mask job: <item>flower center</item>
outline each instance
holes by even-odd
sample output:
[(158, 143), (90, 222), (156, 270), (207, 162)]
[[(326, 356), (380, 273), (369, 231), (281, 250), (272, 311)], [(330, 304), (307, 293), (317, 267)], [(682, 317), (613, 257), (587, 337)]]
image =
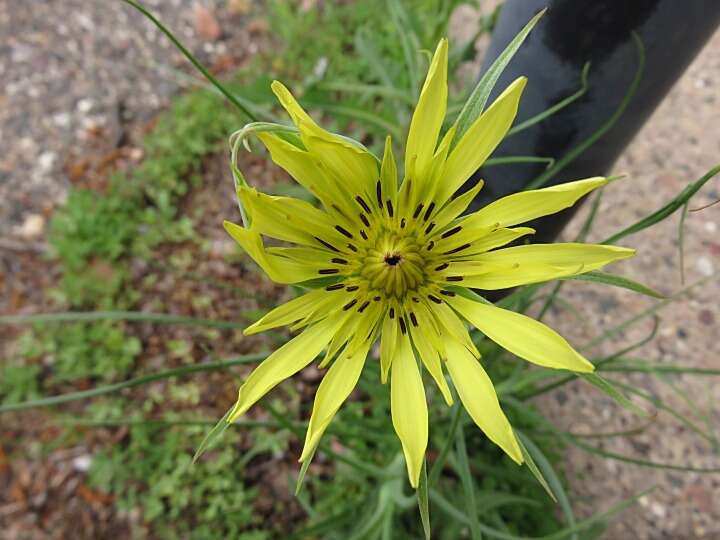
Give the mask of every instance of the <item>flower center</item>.
[(395, 266), (401, 262), (402, 258), (400, 254), (387, 254), (384, 259), (387, 264), (391, 266)]
[(394, 296), (400, 299), (404, 296), (406, 292), (415, 290), (425, 282), (425, 262), (421, 254), (421, 248), (413, 234), (404, 235), (394, 231), (386, 231), (379, 235), (367, 250), (362, 266), (361, 276), (366, 280), (368, 288), (383, 293), (387, 296)]

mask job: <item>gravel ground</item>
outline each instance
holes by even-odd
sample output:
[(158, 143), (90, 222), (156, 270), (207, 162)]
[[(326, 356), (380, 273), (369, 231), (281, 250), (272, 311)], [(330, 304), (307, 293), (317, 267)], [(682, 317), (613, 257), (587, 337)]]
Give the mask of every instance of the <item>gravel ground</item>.
[[(87, 2), (79, 0), (20, 2), (0, 0), (0, 138), (0, 250), (24, 249), (31, 240), (41, 244), (48, 215), (62, 201), (73, 176), (68, 168), (75, 158), (98, 145), (115, 146), (123, 139), (125, 125), (150, 117), (179, 89), (177, 71), (185, 62), (148, 22), (121, 2)], [(626, 223), (661, 205), (691, 180), (698, 177), (718, 161), (720, 141), (710, 126), (720, 125), (716, 88), (720, 82), (720, 34), (715, 36), (614, 168), (629, 175), (622, 185), (609, 189), (602, 203), (599, 224), (591, 240), (600, 240)], [(653, 485), (657, 488), (616, 519), (607, 539), (720, 539), (720, 477), (635, 467), (570, 450), (566, 459), (581, 513), (596, 511)], [(661, 324), (657, 339), (635, 352), (638, 356), (697, 367), (716, 367), (720, 348), (714, 334), (720, 319), (718, 270), (720, 266), (720, 205), (689, 215), (686, 222), (685, 284), (707, 277), (708, 281), (660, 312)], [(253, 54), (253, 40), (242, 29), (247, 2), (240, 0), (197, 3), (190, 0), (149, 0), (145, 2), (208, 63), (217, 67), (239, 61), (237, 51)], [(652, 304), (636, 295), (575, 282), (565, 287), (563, 297), (577, 306), (584, 318), (567, 311), (549, 313), (548, 321), (577, 345)], [(661, 462), (706, 467), (718, 466), (718, 459), (710, 445), (662, 412), (641, 435), (598, 443), (606, 450)], [(677, 216), (662, 225), (627, 239), (623, 244), (639, 248), (638, 257), (615, 267), (616, 271), (668, 293), (681, 288), (677, 242)], [(576, 383), (540, 401), (560, 426), (575, 432), (624, 430), (642, 423), (587, 386)], [(720, 387), (708, 378), (683, 377), (676, 381), (716, 430), (719, 423)], [(629, 380), (685, 412), (693, 410), (670, 385), (634, 376)], [(605, 343), (598, 351), (606, 354), (636, 341), (649, 332), (652, 322), (644, 321)], [(703, 190), (692, 206), (700, 206), (720, 197), (717, 181)], [(568, 238), (583, 218), (582, 212), (568, 231)]]
[[(167, 39), (147, 20), (129, 6), (119, 1), (53, 0), (25, 2), (0, 0), (0, 124), (0, 239), (6, 247), (16, 245), (18, 239), (41, 239), (49, 212), (62, 202), (75, 171), (69, 170), (74, 158), (100, 145), (113, 149), (123, 141), (125, 126), (134, 120), (144, 122), (168, 102), (168, 98), (178, 91), (179, 82), (188, 80), (178, 70), (187, 68), (187, 63)], [(256, 49), (243, 25), (249, 2), (237, 0), (198, 3), (193, 0), (146, 0), (145, 4), (205, 63), (217, 70), (237, 62), (239, 54), (252, 54)]]

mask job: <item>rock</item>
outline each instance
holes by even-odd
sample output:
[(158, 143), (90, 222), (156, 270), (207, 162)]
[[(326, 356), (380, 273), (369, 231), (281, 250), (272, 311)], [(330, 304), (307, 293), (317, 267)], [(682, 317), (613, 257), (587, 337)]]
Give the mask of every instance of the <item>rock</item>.
[(217, 19), (212, 11), (206, 7), (200, 4), (196, 4), (193, 13), (193, 26), (196, 33), (204, 39), (211, 41), (216, 41), (222, 36), (222, 29)]
[(714, 266), (711, 260), (708, 257), (702, 256), (697, 258), (696, 265), (697, 270), (703, 275), (706, 276), (711, 276), (714, 272)]
[(31, 239), (36, 238), (44, 233), (45, 225), (45, 218), (39, 214), (29, 214), (20, 226), (16, 227), (14, 231), (16, 235), (24, 239)]

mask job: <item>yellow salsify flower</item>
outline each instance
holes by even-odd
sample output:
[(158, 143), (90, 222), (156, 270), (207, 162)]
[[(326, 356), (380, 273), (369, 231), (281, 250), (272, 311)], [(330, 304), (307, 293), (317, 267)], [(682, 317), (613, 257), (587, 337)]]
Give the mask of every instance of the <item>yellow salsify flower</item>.
[[(299, 130), (299, 140), (264, 131), (257, 134), (276, 162), (321, 202), (322, 209), (299, 199), (267, 195), (242, 185), (237, 191), (250, 225), (245, 227), (225, 221), (226, 230), (274, 281), (289, 284), (334, 277), (334, 281), (277, 307), (244, 331), (247, 335), (282, 326), (302, 331), (262, 362), (246, 379), (227, 421), (233, 422), (277, 384), (301, 370), (325, 350), (321, 367), (330, 366), (318, 388), (300, 462), (311, 458), (324, 431), (357, 382), (373, 342), (380, 341), (380, 376), (383, 383), (390, 377), (392, 421), (404, 451), (410, 483), (417, 488), (428, 439), (428, 413), (421, 369), (427, 369), (449, 406), (454, 401), (444, 374), (446, 369), (466, 410), (483, 432), (519, 464), (523, 455), (463, 320), (515, 355), (540, 366), (589, 373), (594, 367), (553, 330), (529, 317), (463, 296), (462, 288), (495, 290), (580, 274), (633, 255), (633, 250), (615, 246), (572, 243), (502, 246), (535, 231), (515, 225), (565, 209), (608, 180), (598, 177), (506, 196), (471, 214), (462, 215), (481, 188), (482, 180), (466, 193), (452, 197), (502, 140), (514, 120), (526, 78), (517, 79), (454, 141), (455, 125), (437, 143), (446, 112), (448, 40), (441, 40), (434, 55), (411, 122), (405, 152), (405, 175), (400, 186), (389, 137), (381, 162), (354, 140), (325, 131), (312, 120), (283, 85), (275, 81), (271, 87)], [(296, 244), (291, 247), (264, 247), (262, 236)]]

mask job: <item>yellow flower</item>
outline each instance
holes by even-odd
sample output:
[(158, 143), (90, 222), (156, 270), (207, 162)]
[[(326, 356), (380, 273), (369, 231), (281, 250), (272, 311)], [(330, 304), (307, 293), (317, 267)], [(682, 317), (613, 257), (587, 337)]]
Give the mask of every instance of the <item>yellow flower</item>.
[[(567, 243), (501, 247), (535, 231), (515, 225), (565, 209), (607, 180), (597, 177), (507, 196), (471, 214), (462, 215), (481, 188), (482, 181), (461, 196), (452, 196), (495, 149), (513, 122), (526, 78), (518, 78), (477, 118), (456, 142), (452, 126), (438, 143), (447, 101), (447, 40), (441, 40), (434, 55), (411, 122), (405, 152), (404, 181), (398, 186), (397, 169), (388, 137), (381, 162), (354, 140), (325, 131), (312, 120), (283, 85), (275, 81), (271, 87), (297, 128), (300, 138), (267, 132), (257, 134), (275, 161), (321, 202), (322, 209), (299, 199), (266, 195), (243, 185), (237, 191), (250, 225), (244, 227), (225, 221), (227, 231), (275, 282), (292, 283), (328, 278), (324, 285), (278, 307), (245, 330), (246, 335), (282, 326), (302, 331), (261, 363), (246, 379), (227, 421), (233, 422), (277, 384), (296, 373), (325, 351), (320, 367), (330, 366), (318, 388), (300, 462), (311, 458), (326, 427), (357, 382), (373, 342), (380, 340), (380, 376), (383, 383), (390, 377), (392, 421), (404, 451), (410, 483), (416, 488), (428, 440), (428, 412), (420, 368), (427, 370), (449, 405), (453, 399), (444, 374), (446, 369), (467, 412), (486, 435), (519, 464), (524, 458), (463, 319), (513, 354), (540, 366), (590, 373), (594, 366), (551, 329), (529, 317), (466, 297), (462, 288), (500, 289), (579, 274), (632, 255), (634, 250), (614, 246)], [(264, 247), (262, 236), (292, 243), (293, 247)]]

